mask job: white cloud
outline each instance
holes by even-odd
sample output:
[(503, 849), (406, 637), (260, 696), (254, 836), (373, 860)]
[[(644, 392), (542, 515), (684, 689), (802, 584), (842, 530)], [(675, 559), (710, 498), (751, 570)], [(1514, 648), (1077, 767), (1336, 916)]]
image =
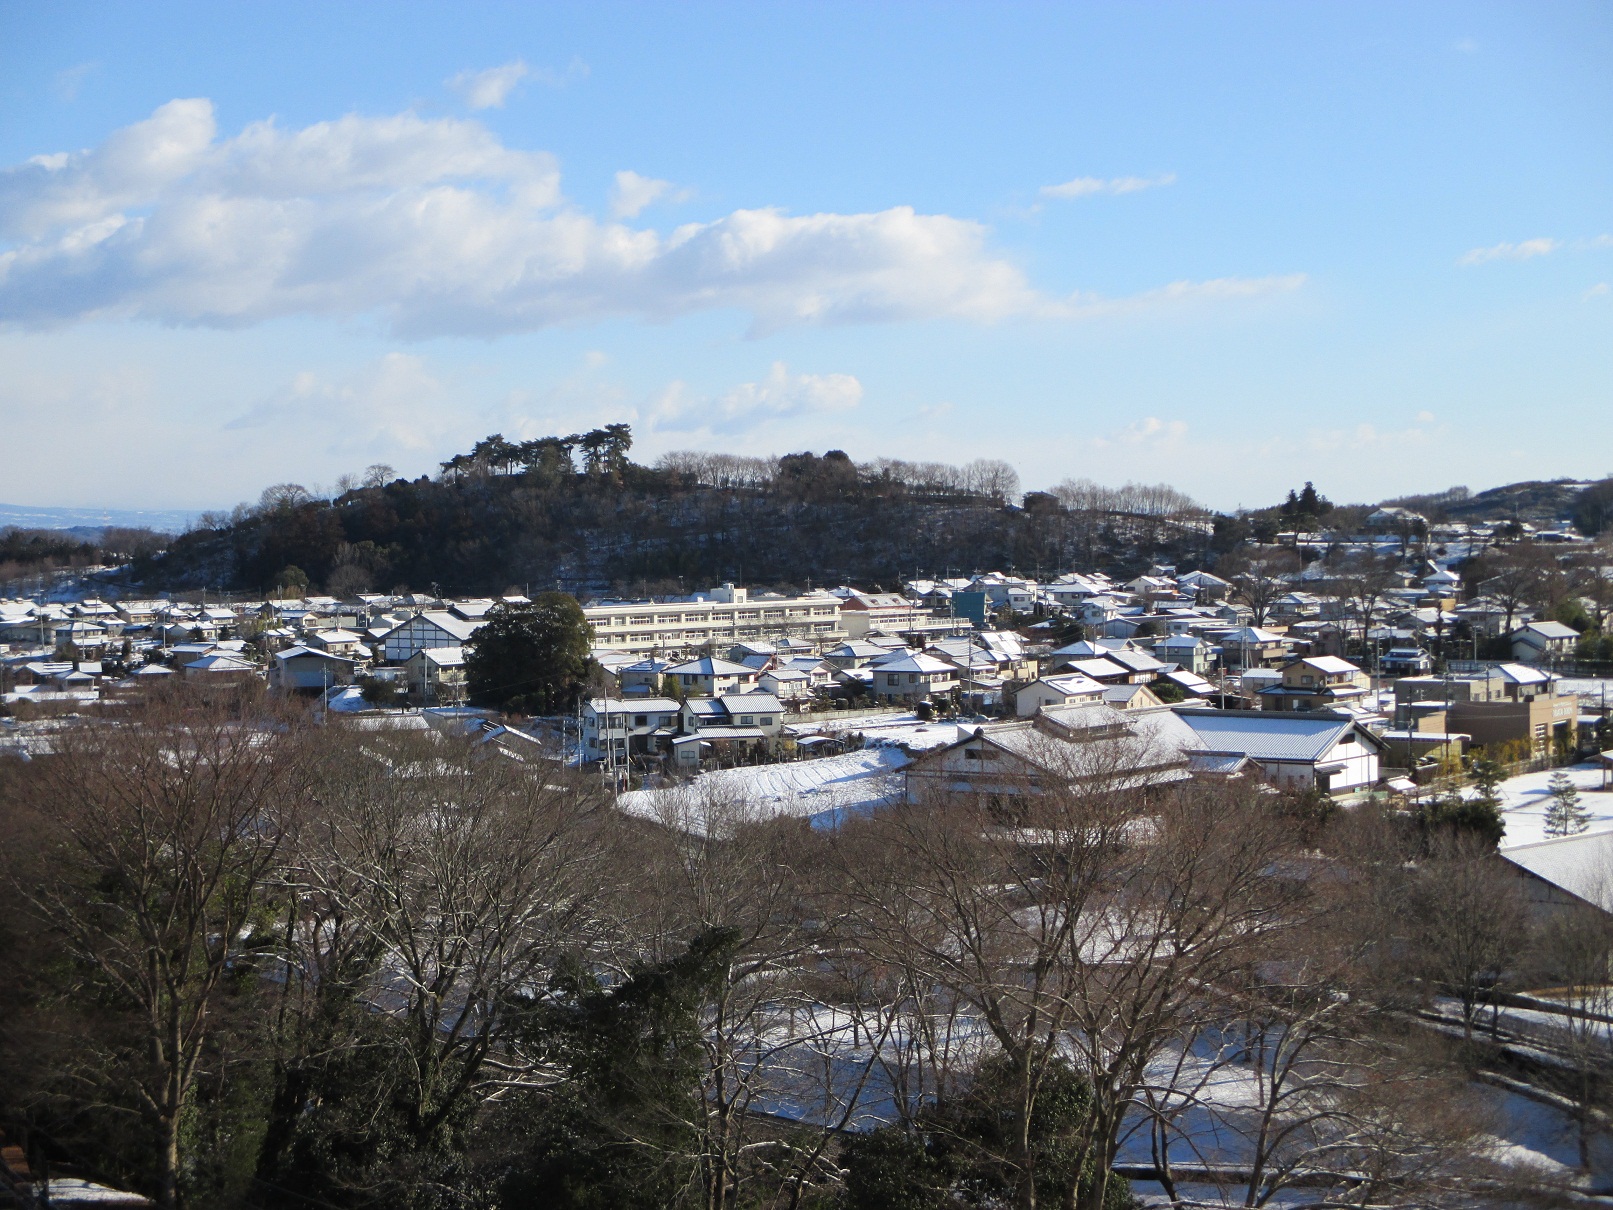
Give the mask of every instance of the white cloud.
[(96, 60), (77, 64), (57, 72), (53, 78), (52, 85), (53, 92), (61, 101), (70, 102), (76, 100), (87, 77), (99, 69), (100, 65)]
[(684, 382), (674, 382), (657, 395), (645, 412), (653, 432), (738, 433), (776, 419), (833, 414), (853, 410), (861, 405), (864, 389), (858, 378), (844, 373), (816, 374), (791, 374), (784, 362), (775, 362), (764, 381), (743, 383), (715, 399), (692, 394)]
[(571, 81), (587, 77), (589, 73), (588, 65), (575, 56), (564, 70), (542, 67), (533, 68), (520, 58), (505, 64), (481, 70), (464, 70), (445, 80), (445, 85), (464, 99), (469, 108), (476, 110), (502, 107), (519, 84), (529, 79), (553, 88), (563, 88)]
[(616, 172), (611, 193), (610, 207), (612, 215), (618, 218), (633, 218), (650, 205), (664, 198), (671, 201), (683, 201), (692, 196), (692, 191), (675, 187), (671, 182), (643, 176), (630, 170)]
[(420, 357), (393, 351), (349, 374), (334, 378), (311, 371), (298, 372), (287, 384), (224, 425), (225, 430), (266, 430), (296, 435), (323, 453), (359, 457), (397, 457), (418, 464), (467, 426), (462, 410), (449, 407), (445, 385)]
[(1143, 312), (1193, 299), (1229, 300), (1294, 289), (1303, 276), (1174, 283), (1127, 298), (1050, 297), (1030, 287), (1020, 267), (988, 250), (986, 228), (975, 221), (899, 207), (873, 213), (792, 215), (775, 208), (745, 209), (663, 234), (595, 218), (566, 203), (552, 155), (508, 149), (478, 121), (402, 114), (376, 118), (353, 115), (291, 131), (265, 120), (220, 139), (211, 101), (174, 100), (90, 150), (42, 156), (0, 171), (0, 246), (0, 316), (36, 328), (91, 317), (135, 318), (180, 325), (240, 326), (284, 315), (375, 315), (404, 337), (501, 334), (617, 316), (668, 319), (698, 311), (727, 308), (750, 314), (755, 331), (793, 324), (841, 324), (942, 317), (988, 322), (1016, 316), (1061, 319)]
[(1541, 237), (1516, 243), (1504, 242), (1488, 247), (1472, 249), (1459, 258), (1458, 264), (1464, 266), (1477, 265), (1500, 259), (1525, 260), (1538, 256), (1548, 255), (1562, 246), (1561, 241), (1547, 237)]
[(1309, 275), (1299, 273), (1255, 278), (1223, 278), (1200, 281), (1182, 280), (1126, 297), (1110, 298), (1089, 294), (1079, 294), (1053, 308), (1056, 313), (1071, 318), (1090, 318), (1156, 312), (1193, 305), (1246, 300), (1295, 292), (1307, 283)]
[(1176, 445), (1184, 439), (1188, 430), (1187, 422), (1179, 420), (1166, 421), (1150, 415), (1134, 422), (1117, 431), (1092, 439), (1092, 444), (1100, 449), (1115, 446), (1146, 446), (1155, 448)]
[(1600, 282), (1588, 288), (1584, 293), (1583, 298), (1587, 300), (1597, 297), (1607, 296), (1610, 292), (1610, 286), (1608, 282)]
[(502, 108), (512, 91), (531, 72), (524, 60), (518, 58), (508, 63), (479, 71), (462, 71), (445, 81), (447, 87), (461, 95), (471, 109)]
[(1060, 184), (1044, 186), (1038, 191), (1043, 198), (1066, 200), (1102, 194), (1120, 195), (1173, 184), (1176, 180), (1175, 173), (1166, 173), (1152, 177), (1129, 176), (1114, 178), (1079, 177)]

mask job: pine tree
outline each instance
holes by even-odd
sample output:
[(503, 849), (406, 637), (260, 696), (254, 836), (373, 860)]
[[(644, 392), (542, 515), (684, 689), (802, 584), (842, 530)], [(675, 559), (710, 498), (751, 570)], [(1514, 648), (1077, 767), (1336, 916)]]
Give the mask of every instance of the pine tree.
[(1560, 771), (1553, 774), (1548, 782), (1549, 801), (1546, 808), (1545, 829), (1547, 835), (1557, 837), (1574, 835), (1585, 831), (1589, 825), (1589, 814), (1580, 803), (1578, 791), (1569, 776)]

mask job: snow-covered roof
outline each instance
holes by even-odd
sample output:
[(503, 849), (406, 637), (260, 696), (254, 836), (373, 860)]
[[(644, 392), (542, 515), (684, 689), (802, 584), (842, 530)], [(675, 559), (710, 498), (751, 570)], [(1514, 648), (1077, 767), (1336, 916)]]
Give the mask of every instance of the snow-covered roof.
[(681, 710), (682, 704), (675, 699), (659, 697), (647, 697), (645, 698), (613, 699), (591, 699), (588, 703), (589, 708), (597, 714), (627, 714), (656, 712), (675, 713)]
[(1307, 657), (1298, 662), (1329, 674), (1341, 674), (1358, 673), (1362, 671), (1358, 666), (1347, 660), (1334, 656), (1315, 656)]
[(1226, 712), (1190, 709), (1177, 712), (1179, 717), (1196, 733), (1204, 748), (1209, 751), (1245, 754), (1256, 760), (1312, 761), (1322, 758), (1344, 734), (1357, 726), (1352, 719), (1303, 717), (1276, 712), (1235, 711)]
[(754, 670), (725, 660), (711, 657), (704, 657), (670, 667), (666, 670), (673, 675), (698, 676), (746, 677), (754, 675)]
[(1548, 620), (1531, 622), (1520, 628), (1520, 632), (1529, 632), (1547, 640), (1577, 640), (1581, 633), (1560, 622)]
[(906, 655), (899, 655), (889, 661), (881, 662), (878, 666), (880, 673), (891, 673), (951, 674), (957, 670), (951, 665), (920, 652)]
[(1606, 911), (1613, 911), (1613, 829), (1541, 841), (1505, 849), (1500, 854), (1504, 859), (1555, 886)]
[(616, 804), (629, 814), (656, 819), (685, 831), (700, 833), (726, 824), (725, 808), (711, 804), (739, 803), (746, 818), (789, 816), (827, 825), (893, 801), (902, 792), (899, 772), (911, 759), (897, 747), (883, 746), (862, 749), (831, 757), (780, 764), (736, 768), (705, 773), (686, 785), (624, 793)]

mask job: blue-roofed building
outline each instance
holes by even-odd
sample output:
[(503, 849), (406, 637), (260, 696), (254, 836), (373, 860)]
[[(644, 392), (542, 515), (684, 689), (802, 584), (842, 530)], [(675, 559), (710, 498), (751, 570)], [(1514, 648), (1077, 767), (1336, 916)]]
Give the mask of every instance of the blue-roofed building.
[(1369, 788), (1379, 780), (1383, 741), (1353, 719), (1327, 714), (1220, 711), (1189, 707), (1176, 711), (1198, 737), (1206, 754), (1246, 757), (1269, 783), (1287, 789), (1316, 788), (1331, 793)]

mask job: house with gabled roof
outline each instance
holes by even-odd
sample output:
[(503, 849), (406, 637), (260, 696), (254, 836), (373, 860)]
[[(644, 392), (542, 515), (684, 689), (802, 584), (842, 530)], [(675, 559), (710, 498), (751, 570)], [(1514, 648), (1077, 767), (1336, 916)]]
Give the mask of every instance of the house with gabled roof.
[(1560, 622), (1546, 620), (1529, 622), (1513, 631), (1509, 637), (1513, 658), (1529, 663), (1542, 663), (1552, 659), (1571, 657), (1581, 636), (1579, 632)]
[(880, 662), (872, 668), (873, 675), (871, 689), (875, 696), (884, 699), (897, 699), (918, 702), (940, 694), (948, 693), (959, 687), (958, 669), (953, 665), (921, 653), (908, 653)]
[(1379, 780), (1380, 759), (1385, 749), (1384, 741), (1354, 719), (1327, 714), (1313, 714), (1216, 710), (1183, 706), (1175, 711), (1195, 733), (1204, 752), (1226, 756), (1242, 756), (1259, 769), (1265, 780), (1280, 788), (1321, 790), (1330, 793), (1369, 788)]
[(443, 610), (425, 610), (411, 616), (386, 632), (380, 641), (385, 662), (399, 664), (404, 663), (418, 651), (428, 648), (461, 647), (468, 643), (482, 623), (468, 620)]
[(1101, 780), (1111, 789), (1161, 788), (1190, 779), (1189, 756), (1199, 745), (1192, 731), (1169, 709), (1125, 711), (1101, 702), (1044, 708), (1029, 718), (965, 729), (956, 742), (924, 752), (906, 769), (907, 797), (911, 802), (960, 794), (981, 795), (996, 800), (1040, 796), (1054, 780)]
[(667, 669), (665, 675), (670, 676), (684, 693), (689, 695), (714, 696), (754, 686), (759, 674), (758, 670), (710, 656), (674, 665)]
[(1259, 690), (1256, 695), (1261, 707), (1266, 710), (1315, 711), (1333, 709), (1361, 702), (1370, 690), (1369, 676), (1355, 664), (1336, 656), (1308, 656), (1291, 661), (1280, 669), (1281, 680)]
[(1015, 713), (1022, 718), (1032, 716), (1045, 707), (1097, 702), (1103, 699), (1105, 686), (1094, 679), (1076, 672), (1043, 676), (1018, 690), (1015, 696)]

